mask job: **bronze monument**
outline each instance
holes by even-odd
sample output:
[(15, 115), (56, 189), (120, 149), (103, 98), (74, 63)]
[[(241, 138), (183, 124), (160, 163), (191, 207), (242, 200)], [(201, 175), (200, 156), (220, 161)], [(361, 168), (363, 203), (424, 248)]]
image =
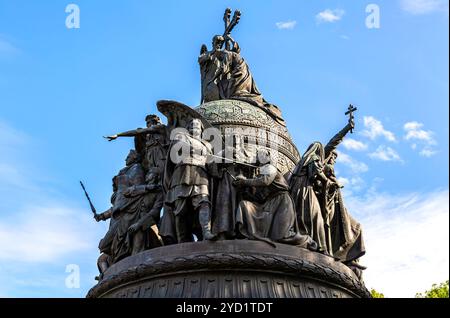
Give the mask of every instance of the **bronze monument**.
[(157, 115), (148, 115), (145, 127), (106, 137), (110, 141), (123, 137), (135, 137), (135, 149), (128, 154), (126, 165), (113, 180), (112, 207), (98, 215), (92, 207), (96, 221), (110, 220), (110, 229), (100, 243), (98, 284), (89, 291), (87, 297), (98, 298), (122, 297), (229, 298), (266, 297), (278, 298), (370, 297), (362, 279), (363, 266), (358, 263), (365, 250), (360, 224), (352, 218), (343, 203), (341, 188), (334, 171), (334, 164), (337, 159), (336, 149), (348, 132), (353, 132), (355, 107), (351, 106), (346, 114), (351, 115), (347, 126), (325, 146), (315, 141), (301, 157), (291, 138), (279, 107), (266, 101), (257, 87), (248, 65), (240, 54), (240, 45), (230, 36), (242, 16), (237, 10), (231, 20), (231, 10), (227, 9), (224, 16), (225, 32), (213, 37), (211, 51), (203, 44), (198, 60), (201, 76), (201, 104), (193, 108), (178, 102), (165, 100), (157, 102), (158, 109), (168, 120), (163, 125)]

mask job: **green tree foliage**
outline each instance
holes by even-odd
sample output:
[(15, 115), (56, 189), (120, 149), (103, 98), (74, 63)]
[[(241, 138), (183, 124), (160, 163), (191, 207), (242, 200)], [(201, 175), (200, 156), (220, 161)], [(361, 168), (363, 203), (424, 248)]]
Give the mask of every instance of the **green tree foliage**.
[(449, 280), (447, 280), (447, 281), (438, 285), (439, 284), (433, 284), (431, 289), (422, 293), (418, 293), (416, 294), (416, 298), (449, 298)]
[(377, 291), (375, 289), (371, 289), (370, 294), (371, 292), (372, 298), (385, 298), (384, 294)]

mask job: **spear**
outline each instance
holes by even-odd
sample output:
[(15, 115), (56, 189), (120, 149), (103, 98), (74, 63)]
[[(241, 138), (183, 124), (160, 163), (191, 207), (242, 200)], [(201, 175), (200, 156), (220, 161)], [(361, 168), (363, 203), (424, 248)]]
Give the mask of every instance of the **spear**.
[(80, 184), (90, 205), (91, 211), (93, 212), (94, 216), (97, 216), (97, 213), (95, 208), (91, 201), (91, 200), (85, 188), (85, 187), (81, 180), (80, 183)]

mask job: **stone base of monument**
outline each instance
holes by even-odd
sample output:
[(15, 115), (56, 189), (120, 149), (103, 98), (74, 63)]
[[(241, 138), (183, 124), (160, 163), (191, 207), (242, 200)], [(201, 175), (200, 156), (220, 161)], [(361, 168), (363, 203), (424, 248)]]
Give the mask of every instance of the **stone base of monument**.
[(87, 297), (92, 298), (361, 298), (370, 297), (370, 294), (364, 285), (348, 267), (330, 257), (301, 248), (287, 245), (277, 245), (273, 247), (264, 242), (241, 240), (228, 241), (185, 243), (153, 249), (127, 258), (113, 265), (105, 274), (103, 279), (89, 291)]

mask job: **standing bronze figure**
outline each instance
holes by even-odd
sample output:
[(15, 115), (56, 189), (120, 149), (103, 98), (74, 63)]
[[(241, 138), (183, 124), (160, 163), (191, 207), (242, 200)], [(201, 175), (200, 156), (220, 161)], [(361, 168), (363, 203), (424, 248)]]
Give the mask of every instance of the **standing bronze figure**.
[(115, 176), (112, 180), (113, 193), (111, 197), (111, 203), (112, 207), (103, 212), (99, 214), (95, 213), (94, 217), (97, 222), (110, 220), (109, 227), (107, 232), (104, 237), (100, 241), (98, 247), (101, 254), (100, 255), (97, 261), (97, 265), (99, 272), (99, 276), (96, 277), (97, 280), (101, 280), (105, 271), (112, 265), (112, 242), (116, 234), (118, 224), (117, 220), (112, 217), (113, 206), (116, 198), (117, 192), (117, 179)]
[[(207, 165), (208, 155), (211, 154), (211, 147), (208, 142), (202, 140), (203, 125), (201, 121), (197, 119), (192, 119), (187, 127), (188, 133), (180, 132), (175, 135), (169, 150), (170, 156), (174, 155), (173, 148), (177, 147), (188, 150), (183, 153), (176, 163), (172, 162), (175, 158), (170, 157), (167, 162), (165, 176), (168, 186), (168, 191), (166, 197), (166, 203), (171, 209), (174, 216), (176, 234), (178, 243), (193, 241), (193, 234), (205, 240), (211, 240), (216, 237), (211, 233), (211, 208), (209, 184), (209, 177), (207, 169)], [(197, 224), (202, 228), (200, 233), (196, 231)]]
[[(231, 36), (231, 31), (239, 21), (240, 17), (240, 12), (236, 11), (233, 19), (228, 25), (225, 21), (226, 28), (224, 35), (217, 35), (212, 38), (212, 50), (208, 51), (206, 45), (203, 45), (198, 60), (200, 66), (201, 76), (202, 94), (201, 103), (223, 99), (236, 99), (245, 101), (265, 111), (279, 123), (285, 125), (281, 112), (277, 106), (269, 103), (265, 100), (256, 85), (248, 65), (240, 55), (240, 49), (239, 45)], [(225, 12), (225, 20), (229, 13)]]
[[(112, 217), (118, 221), (117, 229), (112, 242), (112, 264), (128, 256), (136, 254), (146, 249), (145, 242), (146, 242), (145, 235), (147, 234), (153, 236), (157, 234), (153, 232), (145, 231), (138, 225), (141, 220), (145, 218), (152, 208), (146, 197), (146, 191), (158, 191), (157, 186), (150, 186), (149, 188), (141, 187), (146, 184), (145, 175), (141, 162), (141, 157), (135, 150), (131, 150), (126, 160), (126, 167), (121, 170), (117, 176), (117, 192), (112, 211)], [(157, 243), (157, 240), (152, 241)]]
[(166, 158), (167, 157), (168, 135), (167, 127), (163, 124), (161, 122), (160, 118), (156, 115), (148, 115), (145, 119), (147, 128), (139, 128), (132, 130), (105, 137), (109, 142), (121, 137), (134, 137), (135, 148), (142, 158), (142, 164), (145, 170), (147, 170), (152, 167), (157, 167), (162, 174)]
[(140, 128), (105, 137), (110, 141), (123, 137), (134, 137), (135, 147), (127, 156), (126, 165), (113, 180), (112, 208), (98, 215), (85, 191), (96, 221), (111, 219), (110, 228), (99, 244), (101, 254), (98, 261), (100, 282), (89, 292), (88, 297), (179, 298), (322, 298), (371, 297), (361, 278), (363, 268), (358, 261), (365, 251), (360, 224), (351, 217), (344, 205), (341, 190), (334, 168), (338, 153), (336, 149), (347, 134), (353, 132), (355, 107), (351, 105), (346, 113), (349, 117), (348, 124), (325, 145), (313, 142), (301, 158), (278, 108), (265, 100), (257, 87), (248, 65), (240, 54), (240, 47), (230, 34), (240, 21), (241, 12), (227, 9), (223, 16), (225, 31), (213, 37), (211, 51), (203, 44), (198, 60), (201, 73), (201, 105), (194, 108), (173, 100), (161, 100), (157, 102), (158, 111), (168, 119), (163, 125), (157, 115), (146, 116), (146, 128)]
[(326, 157), (324, 169), (324, 173), (330, 181), (328, 187), (324, 189), (321, 195), (324, 204), (323, 208), (329, 219), (330, 233), (330, 240), (334, 257), (342, 261), (354, 270), (361, 277), (361, 271), (366, 268), (360, 265), (358, 261), (365, 253), (365, 249), (361, 226), (348, 212), (344, 204), (340, 185), (335, 174), (334, 166), (337, 158), (338, 158), (337, 147), (348, 133), (353, 131), (355, 126), (353, 112), (357, 109), (350, 105), (349, 110), (346, 114), (350, 115), (348, 124), (328, 142), (325, 148), (325, 155)]
[(302, 159), (296, 167), (289, 181), (290, 188), (290, 192), (294, 200), (297, 213), (297, 219), (301, 233), (305, 235), (310, 235), (315, 242), (317, 242), (319, 251), (330, 255), (332, 251), (327, 240), (326, 228), (324, 218), (318, 196), (318, 194), (322, 187), (330, 181), (323, 172), (324, 154), (322, 143), (316, 142), (309, 146)]

